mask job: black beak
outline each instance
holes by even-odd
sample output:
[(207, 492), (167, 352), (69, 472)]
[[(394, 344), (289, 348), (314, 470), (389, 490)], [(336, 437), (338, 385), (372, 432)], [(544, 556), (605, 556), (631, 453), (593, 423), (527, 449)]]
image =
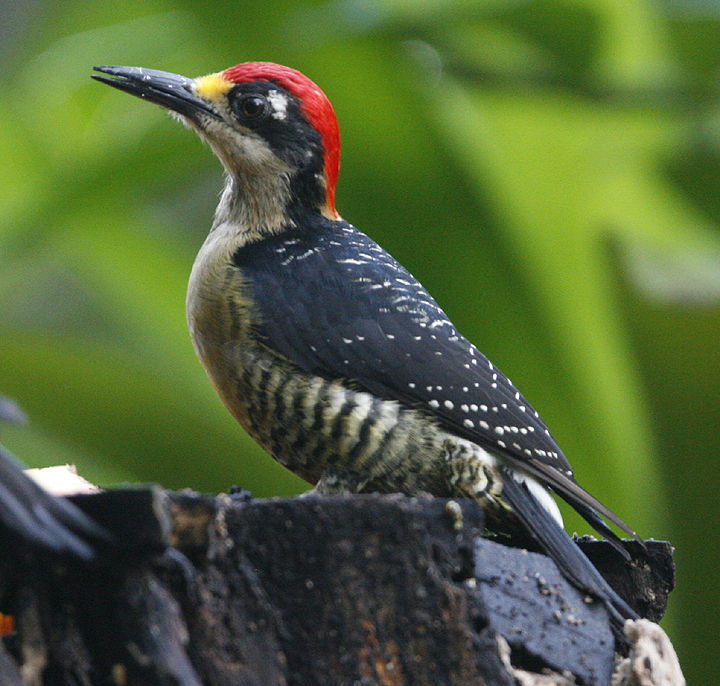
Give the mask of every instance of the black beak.
[(189, 119), (198, 124), (208, 116), (219, 119), (218, 113), (204, 100), (195, 95), (192, 89), (193, 79), (167, 72), (137, 67), (111, 66), (95, 66), (94, 70), (111, 76), (91, 75), (93, 79), (162, 106)]

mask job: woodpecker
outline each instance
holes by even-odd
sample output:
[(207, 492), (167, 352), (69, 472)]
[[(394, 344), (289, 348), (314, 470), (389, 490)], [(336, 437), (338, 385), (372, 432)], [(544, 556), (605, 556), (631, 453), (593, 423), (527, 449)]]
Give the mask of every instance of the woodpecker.
[(248, 434), (283, 465), (312, 484), (319, 494), (381, 492), (474, 498), (483, 505), (489, 531), (530, 537), (576, 587), (605, 603), (616, 625), (637, 615), (606, 582), (563, 529), (562, 517), (551, 491), (563, 498), (628, 558), (628, 553), (604, 519), (643, 542), (626, 524), (578, 484), (569, 463), (539, 415), (503, 373), (460, 333), (424, 287), (377, 243), (340, 217), (334, 205), (340, 158), (339, 126), (330, 101), (316, 84), (294, 69), (267, 62), (248, 62), (195, 79), (151, 69), (115, 66), (95, 67), (94, 79), (166, 108), (210, 145), (226, 170), (226, 182), (210, 233), (193, 264), (187, 295), (187, 318), (195, 349), (221, 399)]

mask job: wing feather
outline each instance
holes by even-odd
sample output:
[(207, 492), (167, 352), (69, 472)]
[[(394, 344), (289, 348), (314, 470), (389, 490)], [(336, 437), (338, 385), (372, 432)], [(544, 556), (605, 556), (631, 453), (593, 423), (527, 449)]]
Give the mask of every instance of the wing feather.
[(308, 372), (330, 379), (345, 378), (380, 398), (396, 400), (429, 412), (446, 430), (474, 442), (539, 479), (575, 507), (594, 526), (599, 526), (596, 511), (637, 539), (636, 533), (576, 483), (570, 466), (542, 419), (517, 389), (475, 346), (462, 336), (422, 285), (404, 268), (372, 240), (347, 223), (327, 222), (324, 230), (300, 232), (246, 246), (235, 253), (235, 260), (252, 286), (259, 318), (259, 334), (266, 344)]

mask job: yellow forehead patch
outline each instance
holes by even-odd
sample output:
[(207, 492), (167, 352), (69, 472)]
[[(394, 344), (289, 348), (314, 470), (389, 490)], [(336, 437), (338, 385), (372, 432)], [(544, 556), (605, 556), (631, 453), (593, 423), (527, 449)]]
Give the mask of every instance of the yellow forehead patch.
[(226, 94), (234, 84), (223, 77), (222, 73), (213, 73), (196, 79), (193, 88), (195, 94), (209, 102), (217, 102), (224, 98)]

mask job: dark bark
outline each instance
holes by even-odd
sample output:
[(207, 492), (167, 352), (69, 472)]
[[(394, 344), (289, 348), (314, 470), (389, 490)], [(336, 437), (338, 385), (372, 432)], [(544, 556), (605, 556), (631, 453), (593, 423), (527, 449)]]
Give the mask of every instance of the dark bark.
[[(75, 502), (112, 532), (117, 540), (89, 564), (44, 553), (6, 535), (0, 542), (0, 610), (15, 615), (18, 629), (0, 645), (0, 685), (18, 686), (20, 664), (27, 683), (54, 684), (315, 685), (427, 684), (513, 686), (513, 668), (539, 673), (545, 669), (573, 674), (577, 683), (607, 685), (616, 660), (606, 609), (571, 587), (544, 556), (479, 538), (483, 525), (482, 510), (473, 502), (394, 496), (311, 497), (253, 501), (245, 493), (216, 497), (148, 489), (118, 491), (74, 498)], [(631, 566), (613, 557), (611, 547), (600, 541), (581, 541), (582, 547), (622, 595), (654, 620), (662, 614), (673, 582), (672, 550), (667, 543), (649, 542), (647, 555), (638, 547), (629, 547), (636, 559)]]

